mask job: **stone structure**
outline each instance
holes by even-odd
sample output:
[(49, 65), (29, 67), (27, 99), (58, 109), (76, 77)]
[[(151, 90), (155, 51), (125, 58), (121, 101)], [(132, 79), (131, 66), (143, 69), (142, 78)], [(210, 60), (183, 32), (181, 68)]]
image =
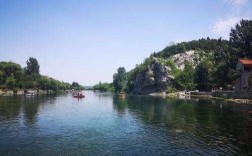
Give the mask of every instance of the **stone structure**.
[(238, 99), (252, 99), (252, 91), (216, 91), (212, 93), (212, 96), (215, 97), (229, 98)]
[(236, 84), (235, 86), (236, 90), (247, 90), (252, 89), (252, 85), (250, 81), (252, 80), (252, 60), (248, 59), (239, 59), (236, 66), (236, 69), (239, 76), (236, 80)]

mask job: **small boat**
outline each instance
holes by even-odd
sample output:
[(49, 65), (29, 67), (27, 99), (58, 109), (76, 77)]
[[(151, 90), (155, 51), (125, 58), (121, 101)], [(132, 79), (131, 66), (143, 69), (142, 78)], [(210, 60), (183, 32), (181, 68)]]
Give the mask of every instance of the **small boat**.
[(82, 98), (86, 97), (82, 94), (78, 94), (80, 93), (77, 94), (72, 96), (75, 98)]

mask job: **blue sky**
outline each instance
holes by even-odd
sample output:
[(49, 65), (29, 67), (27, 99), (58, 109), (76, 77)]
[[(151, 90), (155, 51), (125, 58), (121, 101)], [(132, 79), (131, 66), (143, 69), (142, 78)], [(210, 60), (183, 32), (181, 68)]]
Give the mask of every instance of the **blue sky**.
[(83, 85), (94, 85), (100, 81), (105, 82), (112, 82), (112, 76), (120, 66), (124, 66), (127, 71), (135, 67), (135, 65), (140, 63), (154, 51), (159, 52), (171, 42), (179, 42), (208, 37), (215, 38), (223, 38), (228, 39), (230, 28), (243, 18), (248, 19), (252, 18), (252, 8), (250, 0), (157, 0), (153, 1), (145, 0), (70, 0), (0, 0), (0, 61), (11, 61), (19, 63), (24, 67), (26, 61), (30, 56), (35, 58), (39, 61), (41, 74), (50, 76), (54, 78), (68, 82), (76, 81)]

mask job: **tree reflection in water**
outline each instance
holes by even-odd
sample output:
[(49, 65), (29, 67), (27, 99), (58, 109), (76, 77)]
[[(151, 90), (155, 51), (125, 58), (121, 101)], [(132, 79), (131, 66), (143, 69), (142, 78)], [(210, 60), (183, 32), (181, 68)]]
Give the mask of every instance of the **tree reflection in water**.
[(19, 96), (7, 97), (0, 97), (0, 120), (8, 120), (11, 118), (14, 120), (19, 118), (19, 116), (23, 116), (25, 120), (24, 124), (35, 124), (37, 121), (37, 116), (39, 111), (39, 107), (40, 107), (46, 104), (54, 104), (55, 102), (56, 97), (53, 95), (40, 95), (42, 96), (28, 97)]
[[(174, 143), (184, 144), (188, 146), (195, 147), (200, 143), (212, 150), (214, 150), (220, 146), (226, 146), (225, 148), (229, 150), (233, 149), (233, 145), (236, 145), (246, 151), (251, 151), (252, 147), (252, 116), (250, 116), (252, 111), (252, 105), (237, 104), (221, 100), (201, 99), (182, 100), (176, 99), (168, 99), (156, 97), (144, 96), (128, 96), (122, 100), (116, 96), (113, 97), (113, 108), (115, 109), (119, 116), (123, 116), (127, 112), (143, 121), (143, 123), (158, 127), (162, 126), (166, 127), (169, 137), (173, 137)], [(197, 138), (194, 140), (191, 138)]]

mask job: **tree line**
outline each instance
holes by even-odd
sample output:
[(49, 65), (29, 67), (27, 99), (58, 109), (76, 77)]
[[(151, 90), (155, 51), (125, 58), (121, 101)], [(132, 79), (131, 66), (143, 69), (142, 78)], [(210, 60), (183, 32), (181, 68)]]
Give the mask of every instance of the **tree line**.
[(40, 66), (36, 58), (30, 57), (26, 62), (26, 67), (22, 68), (19, 64), (12, 62), (6, 62), (4, 61), (0, 62), (0, 88), (4, 90), (8, 89), (13, 91), (16, 92), (20, 89), (40, 89), (48, 91), (68, 90), (69, 89), (83, 89), (83, 87), (76, 82), (74, 82), (71, 84), (66, 82), (60, 81), (50, 77), (46, 76), (40, 74)]

